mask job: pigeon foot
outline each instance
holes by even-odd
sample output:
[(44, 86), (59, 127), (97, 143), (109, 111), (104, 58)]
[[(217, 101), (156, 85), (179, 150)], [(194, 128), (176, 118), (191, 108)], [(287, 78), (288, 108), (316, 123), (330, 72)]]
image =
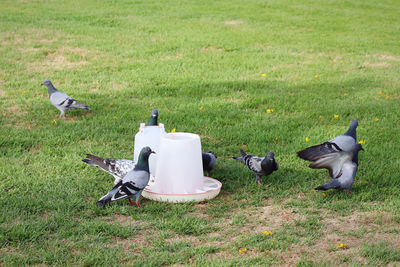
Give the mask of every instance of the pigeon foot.
[(135, 204), (130, 200), (132, 199), (128, 198), (129, 202), (130, 207), (131, 206)]
[(136, 202), (137, 208), (140, 208), (139, 202), (137, 200)]

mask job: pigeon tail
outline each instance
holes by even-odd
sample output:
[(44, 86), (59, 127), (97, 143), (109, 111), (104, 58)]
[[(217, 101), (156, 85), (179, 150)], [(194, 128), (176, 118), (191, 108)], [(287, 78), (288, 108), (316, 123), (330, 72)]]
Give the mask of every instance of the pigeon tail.
[(89, 105), (80, 102), (76, 102), (70, 106), (70, 108), (75, 109), (81, 109), (92, 110), (87, 106)]
[(344, 135), (353, 137), (356, 141), (356, 129), (358, 125), (358, 121), (357, 120), (353, 120), (350, 125), (349, 129), (347, 131)]
[(90, 165), (97, 166), (107, 171), (108, 171), (108, 167), (107, 164), (104, 163), (104, 159), (100, 157), (89, 154), (87, 154), (87, 159), (82, 159), (82, 161)]

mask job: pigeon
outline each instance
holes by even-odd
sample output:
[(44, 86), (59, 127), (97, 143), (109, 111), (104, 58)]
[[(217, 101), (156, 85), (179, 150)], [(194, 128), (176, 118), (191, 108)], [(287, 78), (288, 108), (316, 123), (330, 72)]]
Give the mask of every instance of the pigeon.
[(268, 154), (263, 158), (264, 157), (259, 157), (247, 154), (241, 149), (240, 151), (242, 156), (243, 157), (232, 157), (232, 158), (242, 162), (252, 171), (253, 171), (256, 176), (256, 180), (257, 184), (261, 185), (261, 180), (260, 180), (262, 176), (267, 176), (273, 172), (274, 171), (278, 170), (279, 166), (274, 157), (276, 155), (272, 152), (268, 152)]
[(100, 168), (102, 170), (112, 175), (115, 179), (114, 184), (117, 184), (129, 171), (133, 170), (136, 164), (133, 160), (123, 159), (107, 158), (103, 158), (99, 157), (89, 154), (87, 154), (87, 158), (86, 159), (82, 159), (82, 161), (90, 165), (96, 166)]
[(60, 91), (56, 89), (53, 85), (50, 80), (46, 80), (41, 84), (47, 86), (49, 95), (49, 98), (52, 105), (53, 105), (61, 112), (59, 116), (61, 118), (65, 117), (65, 111), (67, 110), (80, 109), (92, 110), (88, 107), (88, 105), (78, 102), (72, 98)]
[(207, 174), (207, 176), (210, 176), (210, 173), (212, 169), (213, 169), (216, 162), (216, 158), (217, 158), (213, 152), (207, 152), (209, 153), (203, 152), (202, 151), (202, 156), (203, 172), (204, 170)]
[(147, 124), (147, 126), (158, 126), (158, 111), (157, 109), (153, 109), (152, 112), (152, 114)]
[(107, 203), (123, 199), (128, 198), (130, 205), (134, 203), (130, 200), (131, 196), (136, 198), (136, 204), (139, 209), (140, 207), (139, 202), (139, 198), (143, 190), (147, 185), (150, 179), (149, 166), (148, 160), (150, 155), (155, 152), (149, 147), (143, 147), (139, 155), (138, 161), (136, 165), (133, 170), (129, 171), (123, 178), (123, 179), (114, 186), (113, 189), (100, 199), (96, 204), (99, 206), (105, 206)]
[(308, 167), (315, 169), (319, 169), (324, 168), (328, 170), (332, 180), (322, 185), (315, 188), (315, 190), (326, 190), (333, 189), (346, 190), (349, 195), (355, 178), (358, 167), (358, 152), (363, 149), (361, 144), (358, 144), (356, 140), (356, 129), (358, 125), (358, 121), (354, 120), (351, 123), (349, 128), (345, 134), (338, 136), (333, 139), (322, 144), (309, 147), (301, 151), (297, 152), (298, 157), (308, 161), (312, 162)]

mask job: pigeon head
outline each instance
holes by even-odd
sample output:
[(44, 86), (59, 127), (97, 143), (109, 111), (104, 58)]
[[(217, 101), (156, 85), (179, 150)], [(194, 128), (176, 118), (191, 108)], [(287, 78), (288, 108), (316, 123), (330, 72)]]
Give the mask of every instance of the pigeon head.
[(274, 159), (275, 154), (272, 152), (268, 152), (267, 156), (265, 156), (269, 159)]
[(364, 151), (364, 150), (361, 144), (356, 144), (356, 152), (358, 152), (362, 150)]
[(51, 86), (53, 86), (50, 80), (46, 80), (40, 85), (44, 85), (48, 87)]
[(157, 126), (158, 124), (158, 111), (157, 109), (153, 109), (152, 112), (152, 114), (150, 118), (148, 124), (147, 122), (147, 126)]
[(144, 159), (148, 158), (153, 152), (155, 155), (155, 152), (151, 150), (151, 148), (147, 146), (147, 147), (142, 148), (142, 149), (140, 153), (139, 157)]
[(149, 165), (148, 161), (149, 157), (152, 153), (156, 153), (153, 151), (152, 151), (150, 147), (147, 146), (142, 148), (138, 158), (138, 161), (135, 167), (135, 170), (144, 170), (148, 172), (149, 172)]
[(211, 154), (216, 158), (218, 158), (215, 154), (214, 152), (210, 151), (207, 153)]

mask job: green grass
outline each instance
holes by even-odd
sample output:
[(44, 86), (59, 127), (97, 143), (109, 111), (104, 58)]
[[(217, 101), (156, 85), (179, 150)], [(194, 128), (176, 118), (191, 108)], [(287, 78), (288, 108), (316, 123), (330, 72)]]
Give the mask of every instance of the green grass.
[[(400, 162), (399, 156), (400, 52), (400, 7), (396, 1), (244, 1), (92, 1), (1, 1), (0, 9), (0, 265), (116, 265), (122, 263), (135, 266), (185, 265), (208, 266), (290, 265), (307, 266), (399, 264)], [(221, 194), (209, 203), (167, 204), (141, 199), (143, 209), (136, 209), (124, 201), (100, 208), (94, 204), (112, 185), (113, 178), (81, 162), (86, 152), (107, 157), (132, 158), (133, 140), (140, 122), (146, 122), (153, 108), (157, 108), (166, 129), (196, 133), (201, 136), (203, 151), (214, 151), (219, 157), (212, 176), (224, 183)], [(326, 170), (310, 170), (307, 163), (296, 157), (296, 152), (308, 146), (321, 143), (343, 133), (354, 118), (359, 121), (358, 138), (365, 141), (365, 151), (359, 152), (360, 164), (351, 197), (343, 192), (328, 191), (324, 196), (312, 189), (329, 179)], [(263, 180), (263, 186), (257, 186), (254, 177), (245, 167), (231, 159), (241, 148), (258, 156), (274, 150), (281, 169)], [(89, 105), (94, 111), (69, 111), (65, 122), (57, 118), (59, 113), (49, 102), (46, 88), (39, 84), (49, 78), (58, 89)], [(346, 243), (346, 249), (337, 249), (337, 243)], [(272, 231), (274, 235), (264, 236), (262, 231)], [(247, 248), (247, 253), (239, 254), (241, 248)]]

